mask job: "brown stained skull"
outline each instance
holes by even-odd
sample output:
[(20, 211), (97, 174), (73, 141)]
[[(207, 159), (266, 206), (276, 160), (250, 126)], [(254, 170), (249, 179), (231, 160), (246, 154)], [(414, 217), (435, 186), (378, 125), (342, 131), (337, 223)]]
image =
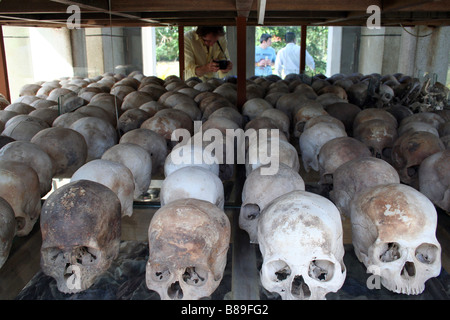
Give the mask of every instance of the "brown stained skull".
[(339, 137), (326, 142), (320, 149), (318, 157), (320, 178), (319, 184), (329, 185), (333, 185), (333, 174), (340, 166), (349, 161), (356, 158), (367, 157), (371, 156), (371, 153), (368, 147), (360, 141), (351, 137)]
[(410, 294), (421, 294), (425, 287), (425, 283), (428, 279), (439, 275), (441, 268), (441, 247), (436, 238), (437, 214), (434, 206), (428, 198), (418, 191), (407, 185), (395, 183), (375, 186), (367, 189), (356, 196), (351, 205), (352, 240), (356, 256), (366, 266), (367, 271), (381, 277), (381, 284), (389, 290), (397, 293)]
[(48, 197), (43, 206), (40, 223), (42, 235), (41, 258), (41, 267), (43, 272), (56, 280), (58, 290), (64, 293), (74, 293), (86, 290), (95, 282), (96, 278), (108, 269), (113, 259), (118, 257), (121, 231), (121, 209), (120, 202), (115, 193), (105, 186), (97, 182), (85, 180), (79, 180), (65, 185), (59, 188)]
[(373, 156), (382, 159), (386, 161), (391, 162), (391, 154), (393, 146), (398, 136), (397, 132), (397, 128), (390, 123), (380, 119), (371, 119), (373, 120), (368, 120), (362, 123), (355, 128), (353, 132), (354, 137), (362, 142), (367, 145), (371, 152)]
[(163, 300), (194, 300), (210, 296), (216, 289), (222, 279), (226, 263), (231, 231), (230, 223), (224, 212), (210, 202), (196, 199), (180, 199), (163, 206), (156, 212), (151, 221), (148, 232), (149, 240), (149, 257), (146, 269), (146, 284), (149, 289), (157, 292)]
[(395, 141), (392, 151), (392, 164), (399, 174), (401, 181), (417, 189), (419, 188), (418, 172), (420, 164), (424, 159), (433, 154), (441, 151), (445, 149), (441, 140), (432, 133), (423, 131), (418, 131), (416, 132), (409, 132), (404, 134)]
[(353, 123), (353, 132), (355, 132), (358, 126), (362, 123), (368, 121), (377, 119), (378, 120), (382, 120), (385, 122), (390, 123), (392, 127), (396, 128), (398, 127), (398, 123), (396, 119), (392, 114), (387, 111), (383, 109), (373, 108), (367, 108), (365, 109), (364, 109), (355, 116)]

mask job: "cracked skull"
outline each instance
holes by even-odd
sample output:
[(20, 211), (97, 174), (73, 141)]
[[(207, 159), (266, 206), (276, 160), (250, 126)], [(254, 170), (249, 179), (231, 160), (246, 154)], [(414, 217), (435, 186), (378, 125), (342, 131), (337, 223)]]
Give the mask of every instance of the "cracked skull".
[(319, 195), (305, 191), (293, 191), (274, 200), (261, 214), (258, 225), (258, 235), (259, 245), (263, 259), (263, 263), (260, 276), (262, 284), (267, 291), (278, 292), (283, 300), (324, 299), (327, 293), (339, 290), (343, 284), (346, 276), (346, 270), (343, 261), (344, 253), (341, 218), (338, 210), (331, 201)]
[(43, 206), (41, 217), (42, 244), (41, 249), (41, 267), (43, 272), (56, 280), (58, 291), (65, 293), (74, 293), (86, 290), (93, 285), (98, 276), (104, 273), (119, 253), (119, 249), (121, 230), (121, 209), (120, 202), (115, 193), (105, 186), (97, 182), (86, 180), (79, 180), (65, 185), (59, 188), (48, 197)]
[(359, 193), (351, 204), (352, 239), (356, 256), (366, 267), (368, 271), (381, 277), (381, 284), (389, 290), (396, 293), (411, 294), (419, 294), (423, 292), (427, 280), (440, 274), (441, 266), (441, 247), (436, 238), (437, 216), (435, 207), (427, 197), (410, 186), (396, 183), (376, 186)]
[(210, 296), (220, 284), (226, 264), (231, 230), (230, 223), (225, 213), (216, 206), (206, 201), (195, 199), (181, 199), (170, 203), (162, 207), (156, 212), (151, 221), (148, 232), (149, 242), (149, 257), (146, 268), (146, 284), (149, 289), (156, 291), (163, 300), (194, 300)]

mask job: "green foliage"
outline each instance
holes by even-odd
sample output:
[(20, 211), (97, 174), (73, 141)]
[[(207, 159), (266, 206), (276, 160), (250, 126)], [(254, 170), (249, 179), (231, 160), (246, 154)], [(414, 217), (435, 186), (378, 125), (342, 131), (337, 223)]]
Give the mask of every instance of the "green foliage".
[[(328, 27), (319, 26), (317, 27), (307, 27), (307, 38), (306, 40), (307, 50), (314, 59), (316, 68), (316, 73), (321, 73), (325, 74), (326, 70), (327, 53)], [(275, 50), (277, 52), (285, 46), (284, 36), (288, 32), (295, 32), (297, 39), (296, 43), (300, 45), (301, 26), (277, 26), (273, 27), (263, 26), (257, 26), (255, 33), (255, 46), (259, 45), (260, 41), (259, 40), (262, 34), (265, 33), (272, 35), (272, 46)], [(307, 73), (312, 73), (311, 71), (307, 66)]]

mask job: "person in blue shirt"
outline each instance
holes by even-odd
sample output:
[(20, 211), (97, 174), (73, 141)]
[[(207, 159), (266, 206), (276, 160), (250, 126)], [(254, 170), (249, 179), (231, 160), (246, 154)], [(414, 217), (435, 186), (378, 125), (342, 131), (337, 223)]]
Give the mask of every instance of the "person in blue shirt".
[(267, 76), (272, 74), (272, 66), (274, 65), (276, 58), (276, 53), (273, 47), (271, 47), (272, 42), (271, 35), (267, 34), (262, 34), (260, 38), (260, 45), (255, 47), (255, 76)]

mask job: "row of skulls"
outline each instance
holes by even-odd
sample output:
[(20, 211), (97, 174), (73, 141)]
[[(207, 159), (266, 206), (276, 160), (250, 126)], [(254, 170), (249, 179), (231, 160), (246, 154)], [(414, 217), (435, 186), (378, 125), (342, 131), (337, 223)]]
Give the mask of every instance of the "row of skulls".
[[(403, 97), (408, 79), (359, 75), (305, 78), (293, 74), (282, 80), (277, 77), (253, 78), (247, 80), (247, 100), (240, 113), (236, 106), (237, 97), (235, 79), (201, 81), (195, 78), (183, 81), (174, 76), (163, 80), (134, 73), (126, 76), (107, 74), (95, 79), (74, 78), (25, 86), (18, 101), (3, 106), (0, 117), (5, 127), (2, 134), (5, 145), (0, 151), (1, 183), (0, 190), (7, 218), (3, 255), (7, 258), (12, 236), (27, 236), (40, 214), (42, 236), (41, 265), (44, 272), (56, 279), (60, 292), (73, 292), (87, 289), (119, 253), (121, 217), (131, 215), (133, 202), (148, 190), (152, 176), (164, 171), (165, 178), (160, 193), (161, 209), (156, 212), (149, 226), (149, 256), (146, 275), (147, 286), (165, 299), (195, 299), (210, 295), (220, 283), (225, 266), (230, 233), (230, 224), (224, 212), (224, 193), (222, 181), (232, 178), (234, 166), (211, 161), (199, 164), (181, 166), (173, 161), (174, 152), (184, 152), (181, 156), (193, 160), (200, 155), (204, 161), (204, 145), (199, 149), (190, 141), (171, 141), (172, 133), (181, 127), (194, 135), (193, 121), (202, 121), (202, 130), (217, 128), (224, 134), (227, 129), (279, 129), (279, 171), (273, 176), (262, 175), (262, 163), (245, 165), (247, 176), (243, 190), (239, 226), (249, 233), (250, 241), (259, 244), (264, 260), (260, 275), (263, 286), (287, 299), (323, 299), (328, 292), (337, 291), (344, 283), (346, 272), (343, 255), (341, 215), (352, 217), (354, 247), (358, 257), (369, 269), (379, 265), (384, 286), (393, 291), (410, 294), (422, 292), (424, 281), (440, 272), (440, 247), (434, 236), (436, 213), (428, 197), (437, 205), (442, 205), (430, 195), (400, 183), (403, 170), (410, 177), (420, 164), (408, 161), (396, 167), (395, 155), (428, 147), (429, 142), (406, 142), (407, 147), (380, 146), (380, 141), (397, 139), (405, 120), (416, 116), (407, 107), (391, 105), (397, 96)], [(418, 176), (433, 181), (433, 196), (439, 197), (438, 182), (448, 191), (448, 153), (444, 151), (448, 127), (444, 112), (426, 112), (444, 120), (432, 124), (442, 139), (434, 144), (439, 146), (438, 160), (430, 161), (428, 172)], [(321, 171), (321, 184), (334, 185), (329, 198), (305, 191), (305, 183), (299, 174), (300, 160), (297, 150), (290, 142), (294, 137), (299, 139), (299, 149), (305, 170)], [(53, 192), (41, 207), (39, 199), (50, 191), (52, 178), (71, 178), (71, 182)], [(428, 129), (426, 120), (418, 119), (405, 132), (419, 135)], [(69, 284), (74, 264), (82, 269), (81, 283), (75, 288)], [(407, 230), (393, 227), (393, 223), (407, 223)], [(380, 86), (375, 90), (370, 86), (375, 78)], [(378, 184), (371, 194), (361, 192)], [(423, 161), (428, 150), (418, 150)], [(259, 144), (248, 144), (247, 149), (257, 148)], [(394, 265), (398, 265), (400, 275), (396, 277)], [(375, 102), (373, 107), (365, 108), (366, 103)], [(448, 203), (448, 192), (442, 203)]]

